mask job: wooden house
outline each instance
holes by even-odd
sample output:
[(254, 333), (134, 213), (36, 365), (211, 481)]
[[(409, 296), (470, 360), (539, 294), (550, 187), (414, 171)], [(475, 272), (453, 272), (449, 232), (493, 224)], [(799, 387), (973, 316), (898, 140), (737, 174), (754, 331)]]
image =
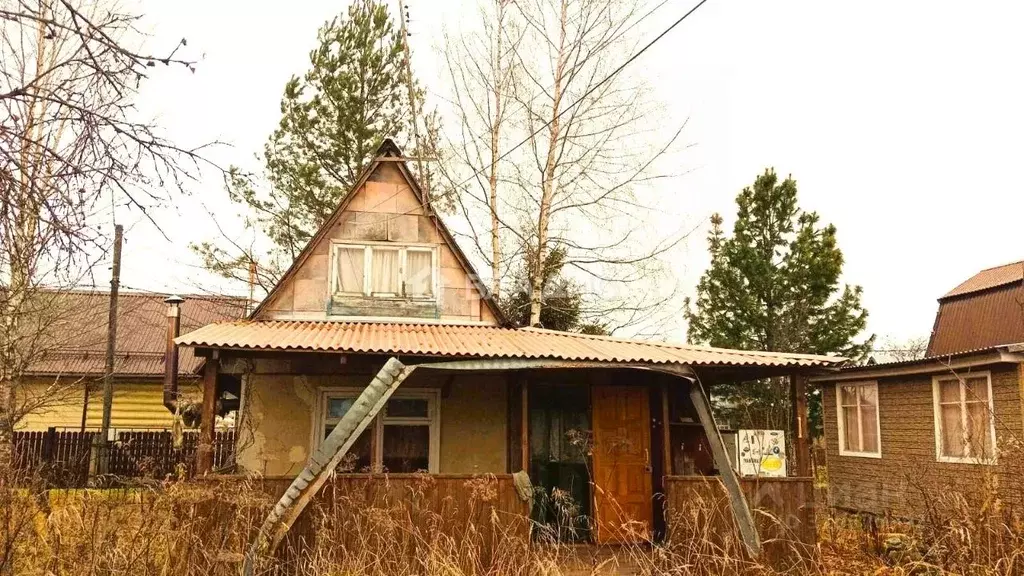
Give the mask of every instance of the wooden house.
[[(619, 542), (665, 534), (669, 511), (703, 487), (728, 500), (743, 529), (752, 525), (749, 507), (778, 504), (777, 512), (810, 542), (814, 533), (804, 390), (807, 375), (826, 371), (842, 359), (819, 356), (730, 350), (512, 327), (418, 186), (396, 145), (387, 140), (351, 191), (248, 320), (212, 323), (175, 339), (178, 344), (207, 359), (204, 375), (204, 405), (212, 407), (219, 394), (218, 374), (238, 375), (242, 382), (237, 455), (239, 472), (256, 473), (305, 491), (311, 468), (323, 465), (318, 452), (370, 383), (396, 378), (388, 368), (396, 359), (409, 370), (386, 404), (371, 410), (372, 423), (366, 427), (335, 474), (336, 484), (349, 480), (392, 486), (426, 475), (434, 492), (459, 495), (468, 478), (483, 476), (497, 480), (503, 511), (534, 515), (538, 527), (548, 527), (561, 537), (600, 542)], [(791, 467), (800, 477), (740, 481), (735, 477), (707, 403), (706, 388), (722, 381), (739, 381), (770, 376), (791, 376), (795, 392), (796, 461)], [(549, 496), (555, 493), (571, 495), (580, 513), (563, 526)], [(526, 471), (536, 494), (532, 511), (517, 498), (513, 473)], [(684, 477), (680, 462), (691, 462)]]
[(880, 515), (911, 517), (922, 515), (938, 495), (956, 493), (977, 496), (989, 491), (1007, 504), (1024, 505), (1024, 490), (1020, 490), (1020, 432), (1024, 423), (1024, 285), (1024, 261), (981, 271), (939, 299), (939, 308), (925, 359), (843, 368), (838, 372), (813, 378), (823, 395), (828, 477), (831, 502), (837, 507)]
[[(49, 345), (28, 364), (23, 385), (16, 388), (16, 405), (33, 408), (15, 425), (18, 431), (99, 429), (102, 410), (102, 383), (105, 372), (109, 293), (102, 291), (72, 291), (53, 295), (55, 305), (61, 307), (61, 318), (53, 327)], [(118, 327), (114, 357), (114, 397), (111, 416), (111, 427), (122, 430), (145, 430), (170, 428), (173, 415), (164, 407), (162, 385), (165, 373), (165, 355), (167, 338), (166, 295), (127, 291), (121, 291), (118, 297)], [(188, 295), (182, 309), (181, 323), (187, 329), (198, 328), (211, 322), (238, 319), (244, 316), (246, 303), (245, 299), (204, 295)], [(184, 396), (195, 399), (202, 397), (198, 384), (202, 360), (188, 351), (183, 351), (177, 367)]]

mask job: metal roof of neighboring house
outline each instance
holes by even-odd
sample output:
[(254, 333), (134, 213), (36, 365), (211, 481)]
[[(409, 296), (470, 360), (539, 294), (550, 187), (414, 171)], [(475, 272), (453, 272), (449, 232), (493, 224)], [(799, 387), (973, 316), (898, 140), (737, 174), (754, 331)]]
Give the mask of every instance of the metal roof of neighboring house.
[(341, 352), (375, 354), (399, 354), (440, 357), (548, 359), (621, 363), (679, 364), (695, 366), (719, 366), (830, 367), (843, 362), (843, 358), (798, 354), (732, 350), (560, 332), (533, 328), (505, 328), (493, 326), (471, 325), (312, 321), (235, 321), (208, 325), (178, 338), (177, 342), (185, 346), (255, 350)]
[(940, 301), (927, 351), (928, 355), (935, 356), (1024, 341), (1024, 281), (955, 298)]
[(982, 270), (941, 297), (939, 300), (976, 292), (1024, 280), (1024, 260), (1003, 265)]
[(811, 381), (821, 382), (846, 381), (862, 378), (871, 378), (935, 372), (946, 372), (997, 363), (1006, 362), (1015, 363), (1024, 361), (1024, 343), (1013, 343), (942, 354), (925, 356), (921, 358), (894, 362), (863, 365), (847, 365), (832, 373), (812, 377)]
[[(101, 376), (105, 370), (105, 359), (109, 293), (104, 291), (73, 291), (56, 295), (64, 312), (53, 324), (54, 335), (42, 355), (29, 365), (27, 373), (31, 375), (74, 375)], [(118, 298), (117, 334), (115, 352), (115, 375), (156, 377), (163, 376), (167, 331), (167, 305), (163, 300), (169, 295), (121, 291)], [(185, 333), (213, 322), (243, 318), (247, 299), (226, 296), (186, 295), (181, 312), (181, 332)], [(179, 374), (193, 374), (203, 362), (189, 350), (182, 350), (179, 359)]]

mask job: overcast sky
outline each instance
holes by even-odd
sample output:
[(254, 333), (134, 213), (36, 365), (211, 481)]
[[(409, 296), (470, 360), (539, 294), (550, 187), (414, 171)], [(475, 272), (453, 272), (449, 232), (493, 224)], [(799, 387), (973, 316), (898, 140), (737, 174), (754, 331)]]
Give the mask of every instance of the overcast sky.
[[(1024, 2), (711, 0), (634, 64), (633, 72), (644, 75), (673, 118), (690, 118), (684, 140), (692, 144), (680, 161), (689, 173), (666, 187), (680, 221), (700, 227), (673, 258), (679, 283), (691, 293), (708, 261), (704, 240), (709, 214), (722, 212), (731, 227), (737, 193), (768, 166), (797, 178), (801, 205), (837, 226), (846, 262), (845, 281), (863, 285), (871, 332), (900, 339), (929, 334), (938, 297), (979, 269), (1024, 258), (1024, 195), (1017, 167), (1024, 156), (1024, 34)], [(191, 55), (201, 59), (194, 74), (162, 69), (144, 88), (141, 110), (156, 117), (171, 137), (185, 144), (219, 140), (231, 144), (212, 153), (216, 162), (256, 167), (252, 159), (278, 121), (280, 95), (286, 79), (305, 70), (318, 26), (344, 9), (346, 1), (258, 2), (231, 0), (142, 1), (154, 52), (186, 36)], [(120, 212), (117, 217), (127, 228), (122, 279), (125, 286), (154, 290), (217, 290), (219, 285), (199, 270), (187, 244), (218, 235), (207, 208), (217, 213), (228, 233), (238, 233), (236, 211), (227, 204), (219, 178), (211, 175), (193, 187), (196, 193), (155, 216), (167, 239), (136, 213)], [(422, 83), (438, 82), (438, 49), (442, 27), (454, 28), (475, 2), (411, 0), (414, 64)], [(644, 34), (650, 38), (688, 10), (695, 0), (667, 0)]]

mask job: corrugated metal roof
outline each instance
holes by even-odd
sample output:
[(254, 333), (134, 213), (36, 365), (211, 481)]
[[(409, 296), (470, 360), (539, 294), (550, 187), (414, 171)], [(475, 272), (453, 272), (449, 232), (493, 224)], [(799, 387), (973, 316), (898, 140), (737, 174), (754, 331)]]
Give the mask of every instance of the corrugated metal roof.
[(982, 270), (944, 295), (941, 299), (967, 294), (1024, 280), (1024, 260), (1016, 262)]
[(1024, 282), (974, 294), (964, 297), (941, 301), (927, 351), (928, 356), (939, 356), (962, 351), (980, 349), (1024, 341)]
[[(49, 331), (54, 333), (43, 354), (29, 365), (27, 373), (31, 375), (100, 375), (104, 374), (109, 293), (104, 291), (74, 291), (58, 295), (60, 307), (66, 310)], [(163, 376), (167, 326), (165, 294), (120, 292), (118, 299), (118, 326), (115, 353), (115, 375)], [(186, 295), (181, 314), (181, 329), (184, 333), (214, 322), (242, 318), (245, 311), (245, 299), (224, 296)], [(192, 374), (203, 362), (189, 350), (182, 350), (179, 356), (179, 374)]]
[(557, 359), (569, 361), (590, 361), (624, 363), (682, 364), (694, 366), (832, 366), (842, 362), (843, 358), (797, 354), (731, 350), (697, 346), (671, 344), (525, 328), (518, 329), (473, 325), (308, 321), (239, 321), (212, 324), (180, 337), (178, 343), (187, 346), (242, 349), (316, 351), (380, 354), (402, 354), (440, 357)]

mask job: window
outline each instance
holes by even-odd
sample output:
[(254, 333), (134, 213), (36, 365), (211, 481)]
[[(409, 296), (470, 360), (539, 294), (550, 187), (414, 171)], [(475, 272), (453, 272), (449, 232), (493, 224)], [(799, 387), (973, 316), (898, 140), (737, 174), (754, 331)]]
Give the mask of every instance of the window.
[(403, 246), (390, 244), (364, 245), (334, 244), (332, 255), (332, 292), (338, 295), (359, 295), (384, 298), (406, 298), (427, 300), (434, 298), (437, 266), (435, 249), (428, 246)]
[[(402, 390), (396, 392), (355, 444), (350, 452), (338, 467), (340, 472), (384, 471), (394, 473), (437, 472), (439, 441), (439, 418), (438, 401), (439, 395), (437, 390)], [(316, 439), (318, 445), (341, 419), (361, 392), (361, 388), (324, 390), (321, 395), (319, 435)]]
[(937, 460), (947, 462), (995, 463), (995, 434), (990, 373), (984, 372), (961, 377), (953, 376), (933, 377), (933, 389)]
[(840, 454), (845, 455), (873, 457), (881, 457), (880, 440), (880, 429), (877, 382), (867, 382), (863, 383), (837, 384), (837, 407)]

